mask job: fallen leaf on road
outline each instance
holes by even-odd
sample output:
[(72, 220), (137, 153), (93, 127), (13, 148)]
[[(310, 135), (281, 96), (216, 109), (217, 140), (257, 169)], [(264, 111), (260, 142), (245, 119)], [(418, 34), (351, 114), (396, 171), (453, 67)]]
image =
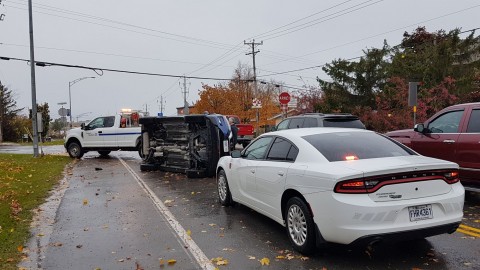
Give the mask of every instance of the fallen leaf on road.
[(473, 264), (471, 263), (467, 262), (463, 264), (466, 266), (471, 266)]
[(276, 259), (286, 259), (286, 257), (282, 255), (278, 255), (280, 256), (276, 256)]
[(87, 205), (88, 204), (88, 200), (86, 199), (83, 200), (83, 205)]
[(21, 245), (17, 247), (17, 250), (20, 252), (22, 252), (24, 247)]
[(303, 261), (305, 261), (309, 259), (309, 257), (305, 257), (302, 256), (299, 258)]
[(52, 243), (51, 245), (57, 247), (59, 247), (63, 245), (61, 242), (54, 242), (56, 243)]
[(169, 265), (172, 265), (176, 263), (176, 260), (175, 259), (171, 259), (167, 261)]
[(41, 233), (36, 236), (40, 237), (43, 237), (44, 235), (45, 234)]
[(262, 266), (265, 265), (269, 266), (268, 265), (270, 264), (270, 260), (269, 259), (264, 257), (264, 258), (261, 259), (260, 262)]
[(209, 226), (213, 227), (217, 225), (213, 223), (211, 223), (210, 222)]
[(136, 270), (144, 270), (138, 262), (136, 262)]
[(119, 259), (118, 262), (124, 262), (124, 259)]
[(191, 230), (187, 230), (186, 233), (188, 236), (191, 236)]
[(249, 256), (247, 257), (251, 260), (255, 260), (257, 258), (253, 256)]

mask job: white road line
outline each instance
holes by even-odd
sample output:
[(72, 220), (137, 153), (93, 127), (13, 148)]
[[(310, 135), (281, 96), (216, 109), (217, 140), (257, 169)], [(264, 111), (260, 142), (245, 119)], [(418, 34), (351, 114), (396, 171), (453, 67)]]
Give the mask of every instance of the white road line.
[(185, 246), (189, 248), (187, 249), (199, 264), (202, 269), (214, 270), (215, 268), (209, 259), (187, 233), (180, 223), (176, 219), (174, 216), (163, 203), (155, 194), (146, 184), (142, 179), (126, 162), (119, 157), (117, 157), (119, 160), (130, 173), (140, 186), (150, 198), (159, 211), (164, 217), (168, 222), (175, 233), (178, 239)]

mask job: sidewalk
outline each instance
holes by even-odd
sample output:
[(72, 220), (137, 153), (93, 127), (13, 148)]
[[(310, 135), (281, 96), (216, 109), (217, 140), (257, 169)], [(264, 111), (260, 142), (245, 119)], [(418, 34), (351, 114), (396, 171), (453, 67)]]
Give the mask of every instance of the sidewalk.
[(106, 159), (90, 158), (76, 161), (71, 169), (66, 169), (66, 176), (46, 204), (42, 205), (39, 215), (35, 218), (32, 230), (32, 237), (26, 250), (29, 258), (18, 266), (28, 269), (159, 269), (161, 260), (167, 261), (175, 259), (175, 269), (198, 269), (198, 265), (190, 256), (174, 235), (165, 219), (160, 215), (153, 204), (118, 159), (114, 158)]

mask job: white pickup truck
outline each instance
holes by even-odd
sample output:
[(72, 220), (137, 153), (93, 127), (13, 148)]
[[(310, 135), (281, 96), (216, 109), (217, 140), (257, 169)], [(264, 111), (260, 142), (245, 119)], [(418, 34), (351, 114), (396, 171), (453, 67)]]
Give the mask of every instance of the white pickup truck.
[(66, 136), (64, 145), (71, 158), (81, 158), (83, 154), (89, 151), (98, 151), (99, 155), (106, 156), (112, 151), (122, 150), (123, 151), (140, 151), (141, 145), (141, 129), (139, 125), (139, 113), (130, 113), (128, 114), (119, 114), (112, 116), (104, 116), (95, 118), (86, 125), (84, 124), (79, 128), (75, 128), (68, 131)]

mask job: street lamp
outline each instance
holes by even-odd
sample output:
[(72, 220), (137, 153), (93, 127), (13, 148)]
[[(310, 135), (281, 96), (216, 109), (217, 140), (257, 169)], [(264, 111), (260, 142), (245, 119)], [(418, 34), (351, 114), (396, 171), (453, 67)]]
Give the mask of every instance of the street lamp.
[(70, 117), (70, 128), (74, 127), (73, 126), (72, 118), (71, 101), (71, 86), (80, 81), (85, 79), (89, 79), (90, 78), (95, 79), (95, 77), (82, 77), (69, 82), (69, 107), (70, 113), (69, 111)]

